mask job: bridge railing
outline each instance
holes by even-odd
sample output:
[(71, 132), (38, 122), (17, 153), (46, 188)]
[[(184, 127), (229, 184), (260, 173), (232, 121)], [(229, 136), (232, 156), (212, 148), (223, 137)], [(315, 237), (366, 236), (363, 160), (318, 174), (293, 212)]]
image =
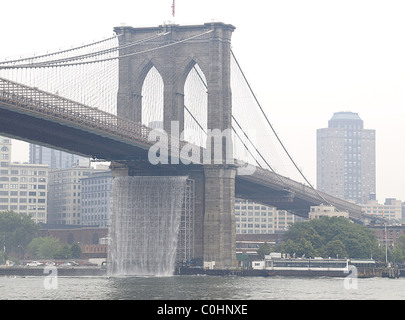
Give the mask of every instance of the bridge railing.
[(130, 140), (147, 141), (149, 133), (152, 129), (129, 120), (121, 118), (93, 107), (88, 106), (62, 97), (56, 94), (49, 93), (41, 90), (35, 87), (31, 87), (2, 78), (0, 78), (0, 101), (5, 104), (28, 111), (39, 113), (51, 118), (69, 121), (106, 132), (110, 132)]
[[(153, 145), (156, 133), (159, 135), (158, 131), (136, 122), (122, 118), (104, 111), (80, 103), (39, 89), (8, 80), (0, 77), (0, 103), (10, 106), (14, 109), (24, 110), (24, 112), (30, 112), (56, 120), (60, 120), (64, 122), (70, 122), (76, 126), (80, 126), (97, 130), (103, 134), (108, 133), (131, 142), (139, 142), (146, 147)], [(189, 143), (185, 141), (178, 141), (173, 146), (180, 149)], [(172, 146), (171, 139), (168, 140), (168, 150), (163, 147), (161, 151), (170, 154)], [(193, 159), (201, 162), (203, 158), (203, 148), (195, 146), (194, 150), (200, 148), (200, 159)], [(154, 134), (150, 135), (153, 130)]]
[[(24, 110), (24, 112), (30, 112), (53, 119), (57, 121), (69, 122), (76, 126), (80, 126), (97, 130), (103, 134), (110, 133), (131, 142), (139, 142), (146, 147), (154, 145), (154, 135), (159, 134), (159, 130), (155, 131), (151, 128), (145, 126), (141, 124), (109, 113), (51, 93), (40, 90), (36, 87), (32, 87), (8, 80), (0, 77), (0, 102), (5, 105), (10, 106), (14, 109)], [(169, 138), (167, 149), (162, 145), (161, 152), (166, 152), (171, 155), (171, 147), (180, 149), (189, 143), (185, 141), (179, 141), (174, 144), (171, 143), (172, 139)], [(194, 146), (194, 150), (200, 149), (199, 159), (194, 156), (193, 160), (203, 162), (203, 147)], [(153, 130), (154, 134), (150, 135)]]
[(319, 191), (315, 190), (308, 186), (304, 184), (295, 181), (286, 177), (278, 175), (268, 170), (260, 168), (256, 168), (255, 172), (251, 175), (242, 177), (245, 179), (251, 180), (263, 184), (263, 185), (270, 184), (274, 187), (274, 186), (278, 186), (280, 190), (284, 190), (292, 192), (297, 196), (302, 196), (311, 198), (317, 202), (326, 204), (328, 204), (324, 201), (332, 203), (337, 208), (346, 210), (352, 213), (361, 213), (361, 207), (353, 203), (340, 199)]
[[(140, 124), (103, 111), (62, 97), (56, 94), (52, 94), (41, 90), (2, 78), (0, 78), (0, 102), (4, 105), (30, 112), (43, 115), (47, 117), (66, 122), (70, 122), (76, 126), (80, 125), (87, 128), (92, 128), (99, 131), (103, 134), (109, 133), (129, 141), (137, 141), (146, 146), (154, 144), (147, 139), (153, 129)], [(253, 174), (245, 176), (242, 178), (266, 185), (278, 186), (282, 190), (286, 190), (309, 197), (317, 201), (321, 201), (320, 193), (305, 185), (285, 177), (261, 168), (257, 167)], [(322, 197), (333, 202), (336, 207), (349, 207), (350, 211), (359, 211), (359, 207), (354, 204), (351, 207), (348, 202), (322, 193)], [(177, 147), (183, 147), (187, 142), (183, 141), (179, 141)], [(202, 164), (203, 148), (200, 147), (200, 162)], [(169, 143), (167, 152), (170, 153), (172, 145)], [(240, 162), (235, 160), (235, 164)]]

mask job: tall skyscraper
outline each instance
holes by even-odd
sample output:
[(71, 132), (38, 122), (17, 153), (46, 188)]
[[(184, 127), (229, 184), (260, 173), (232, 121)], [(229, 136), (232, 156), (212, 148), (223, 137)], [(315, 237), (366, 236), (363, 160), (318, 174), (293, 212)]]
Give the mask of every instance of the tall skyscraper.
[(29, 160), (31, 164), (48, 164), (51, 169), (66, 169), (71, 168), (78, 165), (83, 166), (89, 166), (89, 158), (87, 158), (65, 152), (57, 150), (34, 144), (29, 144)]
[(351, 200), (358, 204), (365, 203), (370, 199), (375, 198), (376, 186), (376, 168), (375, 145), (375, 130), (364, 129), (363, 121), (357, 113), (347, 112), (336, 112), (329, 121), (328, 128), (317, 129), (317, 188), (321, 191), (346, 200)]

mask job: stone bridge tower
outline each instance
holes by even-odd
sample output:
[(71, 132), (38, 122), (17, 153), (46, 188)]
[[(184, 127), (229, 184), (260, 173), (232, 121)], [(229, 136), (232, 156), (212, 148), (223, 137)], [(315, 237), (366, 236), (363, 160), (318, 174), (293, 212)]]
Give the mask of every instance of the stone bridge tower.
[[(167, 25), (146, 28), (118, 27), (114, 30), (119, 36), (120, 46), (152, 37), (149, 41), (121, 49), (120, 56), (129, 55), (120, 59), (119, 68), (118, 116), (142, 123), (142, 88), (145, 78), (152, 67), (156, 68), (162, 78), (164, 87), (163, 128), (170, 134), (171, 121), (178, 121), (180, 132), (184, 131), (184, 86), (190, 70), (197, 64), (203, 72), (207, 82), (208, 91), (207, 114), (207, 130), (218, 129), (222, 131), (232, 127), (232, 103), (230, 78), (231, 44), (231, 35), (235, 28), (231, 25), (222, 23), (207, 23), (203, 25), (182, 26), (178, 25)], [(225, 163), (226, 140), (222, 139), (223, 160), (221, 164), (211, 162), (197, 169), (185, 166), (172, 175), (180, 174), (187, 175), (195, 180), (195, 256), (206, 261), (215, 261), (217, 267), (236, 267), (235, 244), (235, 228), (234, 207), (236, 167)], [(164, 166), (159, 168), (148, 167), (148, 174), (155, 175), (158, 170), (165, 170)], [(123, 171), (131, 176), (131, 163)], [(168, 33), (160, 37), (152, 38), (159, 33)]]

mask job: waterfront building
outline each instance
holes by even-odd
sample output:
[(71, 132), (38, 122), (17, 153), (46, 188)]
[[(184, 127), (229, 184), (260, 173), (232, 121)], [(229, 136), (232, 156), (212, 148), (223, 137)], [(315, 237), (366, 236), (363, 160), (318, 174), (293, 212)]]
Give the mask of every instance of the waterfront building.
[(400, 221), (402, 218), (402, 201), (394, 198), (387, 198), (383, 204), (379, 204), (377, 200), (372, 200), (365, 204), (362, 204), (361, 206), (364, 213), (391, 220), (395, 220)]
[(102, 258), (106, 259), (107, 257), (108, 244), (105, 243), (105, 239), (108, 238), (108, 228), (103, 228), (75, 225), (48, 225), (42, 225), (38, 232), (39, 237), (45, 237), (50, 236), (59, 239), (62, 244), (72, 245), (74, 242), (78, 243), (82, 251), (82, 258), (86, 259), (91, 258)]
[(405, 202), (402, 202), (402, 220), (405, 221)]
[(112, 182), (113, 178), (112, 173), (109, 169), (108, 171), (96, 172), (91, 172), (89, 176), (81, 179), (82, 184), (81, 201), (81, 225), (105, 227), (110, 226), (111, 221), (113, 196), (112, 191)]
[(274, 233), (278, 231), (283, 231), (287, 230), (289, 225), (297, 221), (297, 217), (290, 213), (284, 210), (278, 210), (274, 207), (265, 206), (241, 199), (235, 199), (235, 206), (236, 232), (238, 234), (257, 234)]
[(377, 239), (378, 242), (381, 247), (385, 247), (387, 244), (389, 248), (390, 247), (395, 248), (401, 236), (405, 236), (405, 225), (401, 224), (384, 225), (382, 223), (381, 225), (377, 225), (369, 226), (369, 228), (375, 232)]
[(309, 218), (310, 220), (315, 219), (317, 219), (323, 216), (334, 217), (343, 217), (348, 219), (349, 218), (349, 214), (348, 212), (344, 212), (337, 210), (334, 206), (326, 205), (322, 205), (318, 206), (312, 206), (310, 207)]
[(41, 165), (22, 163), (11, 163), (12, 143), (11, 139), (4, 137), (0, 137), (0, 156), (1, 160), (0, 167), (0, 211), (13, 211), (20, 214), (30, 215), (35, 222), (40, 223), (47, 223), (47, 199), (48, 165)]
[(347, 112), (336, 112), (329, 121), (328, 128), (317, 129), (317, 189), (339, 198), (353, 201), (358, 204), (365, 203), (371, 198), (375, 198), (376, 186), (375, 130), (364, 129), (363, 121), (357, 113)]
[(89, 177), (92, 172), (97, 172), (106, 171), (103, 169), (96, 169), (85, 167), (74, 167), (72, 168), (49, 171), (49, 182), (48, 189), (49, 187), (48, 208), (48, 222), (51, 224), (64, 224), (81, 225), (81, 190), (82, 184), (81, 179)]
[(266, 243), (271, 247), (282, 242), (283, 231), (278, 233), (254, 234), (239, 234), (241, 233), (236, 234), (236, 253), (239, 254), (252, 255), (256, 255), (259, 248)]

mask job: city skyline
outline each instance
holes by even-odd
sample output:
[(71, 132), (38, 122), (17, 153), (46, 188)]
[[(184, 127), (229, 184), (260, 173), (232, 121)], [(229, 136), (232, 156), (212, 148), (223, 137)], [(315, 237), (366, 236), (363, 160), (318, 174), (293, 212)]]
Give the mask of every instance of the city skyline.
[(65, 169), (73, 167), (74, 165), (78, 166), (90, 166), (90, 159), (88, 158), (78, 156), (73, 154), (42, 146), (34, 144), (29, 144), (29, 163), (34, 164), (48, 164), (51, 169)]
[[(376, 174), (377, 196), (380, 201), (387, 198), (405, 199), (405, 172), (402, 168), (405, 155), (402, 146), (405, 135), (405, 129), (402, 123), (405, 118), (405, 93), (403, 89), (405, 70), (405, 45), (399, 41), (405, 22), (402, 18), (405, 4), (395, 1), (383, 4), (367, 1), (344, 1), (334, 4), (317, 1), (299, 2), (251, 1), (248, 6), (244, 1), (219, 1), (190, 2), (178, 0), (176, 4), (175, 24), (198, 24), (215, 20), (233, 24), (236, 28), (232, 40), (233, 49), (259, 100), (290, 153), (314, 186), (316, 181), (316, 129), (322, 127), (334, 112), (351, 111), (360, 114), (367, 128), (376, 129)], [(96, 15), (92, 5), (74, 0), (64, 7), (64, 15), (60, 14), (60, 7), (49, 1), (43, 0), (40, 5), (27, 1), (23, 1), (26, 14), (18, 10), (22, 3), (8, 2), (3, 9), (9, 13), (0, 23), (4, 31), (13, 25), (13, 32), (4, 33), (1, 59), (20, 55), (45, 52), (89, 42), (112, 35), (112, 28), (121, 24), (153, 26), (174, 21), (171, 15), (171, 1), (165, 0), (150, 1), (137, 4), (130, 1), (118, 1), (116, 6), (98, 5)], [(13, 161), (28, 161), (28, 148), (20, 143), (14, 143), (23, 153), (15, 151)], [(69, 23), (72, 16), (76, 16), (75, 25)], [(134, 10), (122, 10), (123, 6)]]

